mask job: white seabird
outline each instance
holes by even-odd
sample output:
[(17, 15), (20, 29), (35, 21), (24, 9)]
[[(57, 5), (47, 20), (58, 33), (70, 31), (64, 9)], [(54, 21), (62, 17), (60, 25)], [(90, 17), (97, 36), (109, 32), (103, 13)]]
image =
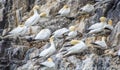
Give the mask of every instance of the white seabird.
[(58, 13), (59, 15), (64, 16), (68, 16), (70, 12), (70, 7), (68, 5), (64, 5), (63, 8), (60, 9)]
[(19, 26), (13, 29), (13, 30), (8, 33), (11, 35), (15, 35), (15, 36), (19, 35), (23, 35), (26, 34), (26, 33), (28, 29), (26, 26), (22, 25), (17, 25)]
[(88, 48), (86, 44), (82, 41), (79, 42), (79, 43), (73, 46), (68, 49), (67, 48), (67, 53), (63, 56), (66, 56), (72, 54), (80, 53), (87, 49)]
[(35, 40), (41, 40), (39, 41), (48, 40), (51, 35), (51, 30), (47, 29), (43, 29), (36, 35)]
[(53, 36), (56, 38), (58, 38), (61, 37), (59, 38), (63, 37), (64, 34), (70, 31), (66, 28), (62, 28), (57, 30), (53, 33)]
[(105, 41), (105, 38), (107, 37), (102, 37), (102, 40), (101, 41), (97, 40), (97, 41), (90, 43), (92, 44), (97, 48), (103, 49), (107, 49), (108, 46), (107, 45)]
[(80, 9), (82, 13), (92, 13), (94, 10), (95, 9), (93, 5), (89, 4), (87, 4)]
[(52, 36), (50, 39), (51, 46), (48, 48), (43, 50), (39, 55), (39, 57), (45, 57), (46, 58), (50, 56), (55, 53), (56, 50), (54, 40), (53, 42), (54, 37)]
[(106, 18), (105, 17), (101, 17), (100, 19), (100, 23), (93, 24), (93, 25), (89, 27), (89, 31), (90, 29), (89, 34), (91, 34), (97, 33), (103, 31), (104, 27), (107, 23), (106, 22)]
[(25, 21), (25, 26), (31, 26), (37, 24), (39, 21), (40, 17), (45, 17), (46, 15), (46, 13), (44, 12), (39, 15), (39, 12), (38, 14), (37, 9), (39, 9), (39, 6), (36, 6), (32, 9), (34, 10), (34, 14), (29, 18)]

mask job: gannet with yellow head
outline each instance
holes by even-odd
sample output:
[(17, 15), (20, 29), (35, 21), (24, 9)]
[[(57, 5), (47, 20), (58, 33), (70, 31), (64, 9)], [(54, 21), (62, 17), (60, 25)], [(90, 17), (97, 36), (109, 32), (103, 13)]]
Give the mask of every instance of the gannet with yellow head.
[(94, 24), (89, 27), (89, 30), (98, 29), (100, 27), (102, 27), (107, 24), (106, 21), (107, 21), (106, 17), (100, 17), (100, 23), (98, 23)]
[(13, 29), (13, 30), (8, 33), (11, 35), (17, 35), (15, 36), (20, 35), (24, 35), (27, 31), (28, 30), (26, 26), (24, 25), (17, 25), (19, 26)]
[(89, 27), (89, 31), (90, 29), (89, 33), (91, 34), (100, 32), (105, 28), (103, 27), (107, 24), (106, 21), (106, 17), (100, 17), (100, 23), (93, 24), (93, 25)]
[(101, 41), (97, 40), (97, 41), (91, 43), (93, 46), (94, 44), (94, 47), (102, 49), (107, 49), (108, 46), (107, 45), (105, 41), (106, 37), (102, 37), (102, 40)]
[(68, 16), (70, 12), (70, 7), (68, 5), (64, 5), (63, 8), (60, 9), (58, 13), (59, 15), (64, 16)]
[(46, 58), (50, 56), (55, 53), (56, 49), (54, 41), (54, 36), (51, 36), (50, 39), (51, 46), (48, 48), (43, 50), (39, 55), (39, 57), (45, 57)]
[(40, 40), (41, 41), (48, 40), (51, 35), (51, 30), (49, 29), (43, 29), (36, 35), (35, 40)]
[(29, 18), (25, 21), (25, 26), (31, 26), (37, 24), (39, 21), (40, 17), (45, 17), (46, 16), (46, 12), (45, 14), (44, 12), (39, 15), (39, 12), (38, 14), (37, 9), (39, 9), (39, 6), (35, 5), (33, 8), (34, 12), (34, 14)]
[(89, 4), (87, 4), (80, 9), (82, 11), (80, 12), (87, 13), (92, 13), (90, 12), (94, 11), (94, 9), (95, 9), (93, 5)]
[(73, 26), (70, 26), (69, 28), (70, 32), (68, 34), (68, 39), (75, 38), (77, 35), (78, 34), (76, 30), (74, 29), (77, 27)]
[(53, 67), (55, 67), (55, 63), (53, 62), (52, 58), (48, 58), (45, 62), (40, 63), (40, 65), (43, 65), (50, 68)]
[(68, 49), (67, 48), (67, 53), (63, 56), (66, 56), (72, 54), (80, 53), (87, 49), (88, 48), (86, 44), (82, 41), (78, 41), (80, 42), (78, 43), (77, 44), (73, 46)]

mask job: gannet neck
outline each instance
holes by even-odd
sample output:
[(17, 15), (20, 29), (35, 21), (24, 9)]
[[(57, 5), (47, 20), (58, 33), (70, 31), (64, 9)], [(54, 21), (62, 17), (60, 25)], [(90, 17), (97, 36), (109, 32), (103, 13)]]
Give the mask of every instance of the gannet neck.
[(38, 14), (37, 10), (35, 8), (34, 10), (34, 14)]
[(106, 38), (104, 37), (102, 37), (102, 41), (105, 41)]

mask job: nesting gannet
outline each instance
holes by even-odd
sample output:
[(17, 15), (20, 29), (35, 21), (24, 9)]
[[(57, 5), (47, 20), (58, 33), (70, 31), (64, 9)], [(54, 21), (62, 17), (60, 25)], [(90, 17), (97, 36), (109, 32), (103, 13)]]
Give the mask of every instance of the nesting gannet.
[(22, 25), (17, 25), (19, 26), (13, 29), (13, 30), (8, 33), (11, 35), (24, 35), (27, 31), (28, 30), (26, 26)]
[(72, 54), (83, 52), (84, 50), (88, 48), (84, 42), (82, 41), (79, 42), (79, 43), (73, 46), (68, 49), (67, 48), (67, 53), (63, 56), (66, 56)]
[(90, 29), (89, 34), (92, 34), (100, 32), (104, 29), (104, 27), (107, 23), (106, 22), (106, 18), (104, 17), (100, 17), (100, 23), (93, 24), (93, 25), (89, 27), (89, 31)]
[(44, 12), (39, 15), (39, 12), (38, 14), (37, 9), (40, 9), (38, 8), (40, 7), (36, 6), (32, 9), (34, 10), (34, 14), (29, 18), (25, 21), (25, 26), (31, 26), (37, 24), (39, 21), (40, 17), (45, 17), (46, 15), (46, 13)]
[(77, 35), (77, 31), (75, 30), (75, 26), (70, 26), (72, 27), (69, 27), (70, 32), (68, 34), (68, 38), (67, 36), (68, 39), (75, 38)]
[(107, 49), (107, 45), (105, 41), (105, 38), (107, 37), (102, 37), (102, 40), (101, 41), (97, 41), (90, 43), (92, 44), (97, 48), (103, 49)]
[(82, 11), (80, 12), (87, 13), (92, 13), (90, 12), (94, 11), (94, 6), (90, 4), (87, 4), (80, 9)]
[(60, 9), (58, 13), (58, 15), (64, 16), (68, 16), (70, 12), (70, 7), (68, 5), (64, 5), (63, 8)]
[(51, 30), (47, 29), (43, 29), (36, 35), (35, 40), (39, 40), (43, 41), (44, 40), (48, 40), (51, 34)]
[(55, 63), (53, 62), (52, 58), (48, 58), (45, 62), (39, 63), (42, 65), (46, 66), (47, 67), (51, 67), (49, 68), (54, 67), (55, 67)]
[(42, 57), (47, 58), (48, 57), (55, 53), (56, 50), (55, 45), (53, 39), (55, 38), (53, 37), (54, 36), (50, 37), (50, 41), (51, 45), (49, 48), (43, 50), (38, 56), (37, 56), (33, 58)]
[(56, 30), (53, 34), (53, 36), (57, 38), (62, 37), (63, 37), (64, 34), (70, 31), (66, 28), (63, 28), (61, 29)]

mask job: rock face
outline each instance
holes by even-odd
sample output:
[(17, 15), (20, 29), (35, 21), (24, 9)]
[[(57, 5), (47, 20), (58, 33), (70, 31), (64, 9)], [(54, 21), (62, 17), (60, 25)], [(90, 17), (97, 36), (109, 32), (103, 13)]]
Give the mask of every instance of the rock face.
[[(120, 62), (120, 58), (116, 55), (118, 50), (120, 49), (120, 0), (0, 0), (0, 70), (118, 70), (120, 69), (120, 65), (119, 60)], [(104, 54), (104, 50), (96, 49), (90, 49), (86, 50), (82, 53), (74, 55), (72, 55), (62, 58), (61, 55), (60, 50), (63, 48), (69, 48), (65, 46), (69, 46), (69, 42), (64, 40), (65, 39), (60, 39), (56, 41), (55, 42), (57, 46), (57, 48), (56, 46), (57, 52), (49, 57), (52, 58), (52, 62), (51, 60), (49, 61), (56, 64), (50, 67), (46, 65), (41, 65), (42, 60), (44, 60), (40, 58), (32, 59), (33, 57), (38, 56), (41, 51), (49, 47), (50, 45), (46, 40), (43, 44), (43, 42), (32, 41), (31, 43), (31, 38), (35, 36), (34, 35), (30, 36), (27, 37), (30, 39), (25, 39), (22, 37), (7, 37), (7, 33), (12, 29), (25, 22), (27, 18), (28, 18), (33, 14), (32, 9), (34, 5), (38, 5), (40, 7), (38, 11), (39, 13), (44, 12), (48, 13), (47, 14), (47, 18), (42, 18), (40, 19), (38, 24), (36, 25), (40, 27), (39, 29), (48, 28), (52, 31), (52, 33), (58, 29), (63, 28), (63, 27), (67, 28), (72, 25), (75, 25), (77, 30), (82, 33), (82, 37), (78, 36), (74, 39), (79, 39), (79, 40), (87, 36), (88, 31), (88, 27), (97, 22), (99, 22), (99, 18), (104, 15), (107, 19), (112, 19), (113, 21), (113, 26), (114, 28), (111, 33), (107, 37), (107, 42), (108, 48), (105, 50), (110, 50), (106, 52), (108, 54)], [(88, 16), (82, 14), (81, 16), (80, 12), (80, 8), (89, 3), (95, 6), (95, 8), (93, 12)], [(69, 15), (67, 16), (69, 17), (56, 16), (57, 12), (66, 4), (69, 6), (71, 10)], [(93, 41), (93, 37), (89, 35), (89, 39), (85, 43), (89, 43)], [(91, 43), (87, 45), (91, 46)], [(95, 54), (94, 56), (93, 54), (93, 50)], [(99, 39), (99, 37), (96, 38)]]

